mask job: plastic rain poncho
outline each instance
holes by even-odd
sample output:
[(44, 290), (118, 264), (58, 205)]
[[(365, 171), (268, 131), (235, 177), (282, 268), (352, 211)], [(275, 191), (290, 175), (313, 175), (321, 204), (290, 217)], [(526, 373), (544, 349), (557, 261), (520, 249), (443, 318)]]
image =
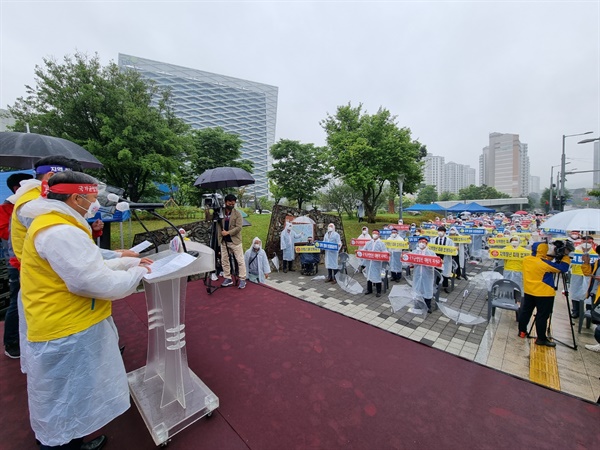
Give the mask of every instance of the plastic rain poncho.
[[(569, 286), (570, 290), (571, 299), (577, 301), (581, 301), (586, 299), (591, 277), (584, 276), (580, 265), (571, 264), (571, 273)], [(598, 254), (593, 250), (584, 247), (579, 245), (571, 255), (572, 256), (576, 254), (588, 254), (594, 256)]]
[[(383, 263), (382, 261), (364, 260), (366, 268), (365, 267), (365, 272), (367, 280), (373, 283), (381, 283), (382, 279), (381, 275)], [(382, 252), (388, 252), (387, 247), (380, 239), (369, 241), (365, 246), (365, 251)]]
[(257, 252), (253, 247), (249, 249), (245, 252), (244, 257), (245, 262), (248, 273), (251, 273), (250, 268), (254, 266), (253, 262), (256, 262), (258, 266), (258, 272), (257, 276), (260, 283), (265, 283), (265, 274), (269, 274), (271, 272), (269, 262), (266, 253), (262, 248), (262, 242), (258, 237), (254, 237), (253, 244), (258, 241), (261, 246)]
[[(431, 299), (434, 293), (435, 273), (435, 268), (433, 267), (415, 264), (412, 270), (413, 276), (413, 289), (415, 293), (427, 299)], [(418, 248), (411, 252), (413, 254), (429, 256), (437, 256), (433, 251), (426, 247), (425, 249), (420, 249)]]
[[(370, 240), (371, 236), (369, 235), (369, 231), (367, 227), (363, 227), (362, 233), (358, 236), (358, 239), (363, 239)], [(359, 259), (360, 265), (363, 266), (365, 265), (365, 260), (361, 259)], [(358, 247), (357, 250), (364, 250), (366, 244)]]
[[(442, 259), (443, 265), (441, 270), (444, 277), (452, 277), (452, 256), (448, 255), (443, 255)], [(432, 243), (439, 245), (454, 246), (454, 243), (449, 236), (439, 237), (439, 236), (434, 239)]]
[(325, 242), (330, 242), (335, 243), (339, 246), (337, 251), (331, 250), (325, 250), (325, 265), (326, 269), (332, 269), (336, 270), (339, 268), (338, 263), (338, 257), (340, 249), (342, 245), (341, 239), (339, 234), (335, 231), (329, 231), (325, 233), (323, 240)]
[[(127, 377), (119, 349), (117, 332), (111, 317), (80, 332), (66, 337), (44, 342), (26, 342), (25, 352), (20, 348), (26, 359), (28, 392), (31, 425), (37, 438), (45, 445), (54, 446), (64, 444), (75, 438), (85, 436), (99, 429), (129, 408), (130, 404)], [(85, 297), (113, 300), (124, 297), (134, 292), (146, 270), (139, 266), (139, 258), (121, 258), (104, 261), (98, 248), (86, 233), (74, 226), (60, 224), (44, 229), (36, 235), (34, 243), (40, 257), (47, 260), (53, 269), (65, 282), (70, 291)], [(22, 213), (31, 218), (50, 211), (59, 211), (72, 216), (87, 226), (87, 222), (64, 202), (39, 198), (23, 206)], [(21, 283), (30, 283), (36, 280), (21, 279)]]
[(280, 239), (280, 249), (283, 250), (283, 261), (294, 261), (295, 257), (295, 252), (294, 239), (298, 239), (302, 236), (291, 229), (291, 228), (287, 228), (281, 232)]
[[(402, 271), (401, 250), (394, 251), (390, 250), (390, 272), (398, 273)], [(393, 240), (404, 241), (404, 239), (397, 234), (395, 238), (393, 233), (388, 239)]]

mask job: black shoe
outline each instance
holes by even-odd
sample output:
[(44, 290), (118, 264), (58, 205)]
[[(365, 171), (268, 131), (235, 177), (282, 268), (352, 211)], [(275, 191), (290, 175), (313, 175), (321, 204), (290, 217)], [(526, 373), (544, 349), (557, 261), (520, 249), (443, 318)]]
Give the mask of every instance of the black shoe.
[(443, 288), (444, 292), (449, 294), (450, 292), (448, 288), (444, 288), (444, 290)]
[(536, 339), (535, 342), (536, 345), (551, 347), (556, 347), (556, 343), (553, 342), (546, 339), (542, 340), (540, 339)]
[(287, 267), (286, 269), (285, 267), (283, 270), (283, 273), (287, 273), (288, 271)]
[(578, 319), (579, 317), (579, 313), (577, 312), (571, 312), (570, 317), (574, 319)]
[(105, 445), (107, 441), (107, 437), (104, 435), (102, 435), (86, 443), (82, 443), (81, 448), (81, 450), (99, 450)]
[(295, 269), (291, 268), (287, 269), (291, 272), (295, 272)]
[(363, 294), (366, 295), (372, 294), (372, 291), (367, 291)]
[(432, 312), (431, 308), (428, 308), (427, 311), (428, 314), (431, 314)]
[(376, 293), (376, 297), (381, 297), (381, 293), (377, 292), (379, 293)]
[(20, 346), (17, 342), (16, 344), (8, 345), (5, 346), (5, 355), (12, 359), (19, 359), (20, 357)]

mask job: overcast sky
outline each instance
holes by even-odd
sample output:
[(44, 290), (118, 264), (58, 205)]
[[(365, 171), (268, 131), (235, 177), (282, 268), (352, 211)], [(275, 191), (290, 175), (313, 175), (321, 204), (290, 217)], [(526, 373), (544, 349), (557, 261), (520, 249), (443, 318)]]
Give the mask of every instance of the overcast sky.
[[(277, 86), (279, 90), (276, 139), (284, 138), (324, 145), (326, 136), (318, 123), (341, 104), (363, 104), (368, 113), (375, 113), (380, 106), (387, 108), (434, 155), (478, 169), (478, 160), (490, 132), (515, 133), (528, 145), (532, 175), (540, 176), (542, 188), (549, 186), (550, 166), (560, 164), (562, 135), (594, 131), (590, 136), (567, 138), (566, 153), (571, 169), (592, 170), (593, 144), (576, 145), (580, 139), (600, 136), (600, 11), (599, 1), (517, 1), (419, 2), (275, 1), (268, 2), (134, 1), (0, 1), (0, 108), (5, 108), (25, 93), (24, 84), (33, 84), (33, 70), (46, 56), (61, 59), (78, 51), (90, 54), (98, 53), (103, 62), (117, 61), (119, 52), (127, 54)], [(592, 187), (592, 174), (570, 175), (566, 188)]]

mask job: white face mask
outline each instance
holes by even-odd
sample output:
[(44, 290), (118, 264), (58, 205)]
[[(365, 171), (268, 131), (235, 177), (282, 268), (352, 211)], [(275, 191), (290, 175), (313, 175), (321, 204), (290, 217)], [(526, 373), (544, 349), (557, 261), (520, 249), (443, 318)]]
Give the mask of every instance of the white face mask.
[(511, 241), (510, 244), (511, 244), (513, 248), (517, 248), (519, 245), (520, 244), (516, 241)]
[(254, 249), (259, 250), (260, 248), (260, 244), (254, 244), (253, 247)]
[(570, 236), (573, 240), (577, 240), (579, 237), (579, 236), (575, 234), (571, 234), (571, 236)]
[(418, 247), (421, 249), (425, 249), (426, 248), (426, 244), (424, 243), (418, 243)]
[[(82, 198), (89, 203), (89, 205), (85, 215), (84, 216), (86, 219), (94, 217), (99, 210), (101, 206), (98, 200), (97, 199), (93, 202), (91, 202), (86, 198), (82, 196), (80, 197)], [(79, 207), (83, 209), (84, 208), (78, 205)]]
[(587, 243), (584, 243), (580, 246), (582, 246), (582, 248), (587, 250), (591, 248), (591, 244)]
[(373, 240), (375, 240), (379, 239), (379, 234), (374, 233), (372, 236)]
[(328, 232), (330, 232), (334, 231), (334, 228), (330, 226), (328, 228)]
[(439, 231), (438, 234), (439, 237), (443, 237), (445, 234), (445, 232), (441, 231)]

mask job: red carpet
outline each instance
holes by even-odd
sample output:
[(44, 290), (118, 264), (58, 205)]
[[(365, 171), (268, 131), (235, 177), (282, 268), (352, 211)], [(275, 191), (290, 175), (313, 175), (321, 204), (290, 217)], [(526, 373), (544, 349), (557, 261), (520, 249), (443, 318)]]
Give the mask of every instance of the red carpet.
[[(266, 287), (251, 284), (244, 291), (227, 287), (208, 296), (201, 281), (189, 284), (186, 325), (189, 366), (220, 399), (220, 406), (210, 419), (203, 419), (174, 437), (169, 449), (256, 449), (313, 448), (317, 449), (498, 448), (597, 448), (600, 437), (600, 407), (541, 387), (397, 336), (299, 300)], [(0, 416), (0, 449), (36, 449), (27, 416), (25, 381), (18, 368), (18, 362), (0, 358), (0, 390), (3, 406)], [(128, 372), (145, 364), (146, 332), (146, 308), (143, 293), (115, 303), (114, 315), (125, 349), (124, 357)], [(133, 404), (129, 411), (103, 429), (110, 439), (107, 449), (151, 449), (156, 447)]]

